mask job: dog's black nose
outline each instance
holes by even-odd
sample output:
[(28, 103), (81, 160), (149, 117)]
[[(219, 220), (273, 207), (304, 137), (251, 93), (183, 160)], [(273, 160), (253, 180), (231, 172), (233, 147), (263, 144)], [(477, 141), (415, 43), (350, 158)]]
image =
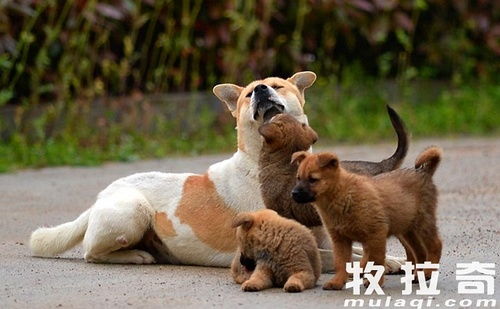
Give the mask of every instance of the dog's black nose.
[(307, 203), (312, 202), (314, 201), (314, 197), (310, 194), (304, 190), (300, 188), (294, 188), (292, 192), (292, 198), (298, 203)]
[(257, 94), (260, 94), (269, 92), (268, 86), (264, 84), (260, 84), (258, 85), (254, 88), (254, 92)]

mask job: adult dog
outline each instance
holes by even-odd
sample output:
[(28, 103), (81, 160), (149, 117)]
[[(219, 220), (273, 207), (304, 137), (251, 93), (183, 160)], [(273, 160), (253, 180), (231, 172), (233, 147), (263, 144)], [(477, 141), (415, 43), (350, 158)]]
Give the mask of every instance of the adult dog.
[[(216, 85), (213, 91), (218, 98), (225, 103), (237, 122), (238, 150), (230, 159), (211, 165), (205, 174), (200, 175), (185, 173), (181, 174), (154, 172), (140, 173), (116, 180), (98, 194), (95, 204), (73, 221), (49, 228), (39, 228), (32, 233), (30, 241), (31, 250), (34, 256), (51, 257), (68, 250), (83, 240), (84, 257), (87, 262), (108, 263), (131, 263), (142, 264), (160, 262), (197, 265), (229, 267), (236, 248), (235, 229), (231, 227), (232, 220), (239, 212), (256, 210), (264, 208), (259, 186), (258, 174), (258, 162), (262, 141), (258, 131), (260, 125), (275, 115), (281, 113), (291, 114), (300, 121), (308, 122), (303, 110), (305, 102), (304, 91), (314, 83), (316, 76), (313, 72), (300, 72), (287, 79), (272, 77), (255, 81), (244, 87), (231, 84)], [(331, 251), (327, 251), (325, 259), (331, 264)], [(396, 271), (400, 264), (395, 262), (391, 269)], [(403, 161), (406, 150), (398, 160)]]

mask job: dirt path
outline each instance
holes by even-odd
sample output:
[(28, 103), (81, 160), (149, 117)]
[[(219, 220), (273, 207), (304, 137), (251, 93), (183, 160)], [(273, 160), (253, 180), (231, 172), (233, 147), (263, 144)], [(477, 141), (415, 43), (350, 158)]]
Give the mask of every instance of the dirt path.
[[(38, 226), (57, 224), (71, 220), (92, 204), (97, 193), (114, 179), (140, 171), (202, 172), (212, 163), (229, 156), (225, 155), (145, 161), (127, 164), (110, 164), (93, 168), (51, 168), (0, 175), (0, 308), (23, 307), (48, 308), (58, 307), (93, 308), (130, 306), (135, 307), (250, 307), (271, 308), (342, 307), (345, 298), (352, 298), (352, 291), (322, 291), (320, 287), (300, 294), (288, 295), (277, 288), (259, 293), (243, 293), (230, 279), (227, 269), (162, 265), (145, 266), (88, 264), (83, 261), (80, 247), (68, 252), (58, 259), (43, 259), (30, 257), (27, 242), (30, 232)], [(494, 297), (499, 300), (500, 284), (498, 279), (500, 255), (500, 138), (488, 139), (425, 140), (413, 143), (405, 166), (410, 166), (420, 150), (431, 144), (443, 146), (445, 155), (442, 166), (438, 169), (435, 179), (440, 190), (439, 225), (444, 241), (444, 248), (438, 287), (442, 291), (432, 302), (442, 304), (448, 298), (463, 299), (492, 298), (484, 295), (457, 295), (457, 282), (455, 278), (455, 262), (497, 262), (496, 290)], [(393, 145), (383, 144), (363, 147), (345, 146), (335, 148), (341, 158), (378, 160), (391, 153)], [(389, 276), (384, 291), (393, 298), (409, 298), (401, 295), (400, 276)], [(390, 254), (402, 255), (404, 250), (394, 241), (390, 241)], [(326, 281), (330, 275), (322, 275), (320, 284)], [(414, 292), (410, 298), (417, 297)], [(369, 296), (360, 296), (367, 300)]]

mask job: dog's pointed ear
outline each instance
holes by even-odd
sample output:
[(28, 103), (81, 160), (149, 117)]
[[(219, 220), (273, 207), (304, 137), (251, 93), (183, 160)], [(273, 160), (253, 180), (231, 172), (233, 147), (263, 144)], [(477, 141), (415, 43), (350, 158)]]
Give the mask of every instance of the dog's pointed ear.
[(234, 217), (232, 224), (232, 228), (236, 228), (240, 226), (245, 230), (249, 230), (253, 224), (254, 223), (254, 219), (253, 215), (247, 212), (243, 212), (245, 213), (240, 213)]
[(261, 135), (264, 139), (267, 144), (270, 144), (281, 137), (281, 132), (277, 125), (271, 122), (269, 122), (260, 126), (258, 130)]
[(293, 164), (298, 165), (308, 156), (311, 155), (306, 151), (300, 151), (298, 152), (294, 152), (296, 153), (292, 154), (291, 162), (292, 166)]
[(310, 87), (314, 83), (316, 79), (316, 75), (314, 72), (310, 71), (302, 71), (304, 72), (300, 72), (296, 73), (291, 77), (287, 79), (291, 83), (295, 84), (303, 96), (305, 89)]
[(230, 111), (235, 118), (236, 116), (237, 102), (239, 97), (241, 93), (244, 88), (233, 84), (220, 84), (213, 87), (213, 92), (219, 99), (225, 103)]
[(318, 164), (320, 168), (338, 168), (339, 165), (339, 161), (337, 155), (333, 153), (321, 153), (317, 155), (318, 160)]

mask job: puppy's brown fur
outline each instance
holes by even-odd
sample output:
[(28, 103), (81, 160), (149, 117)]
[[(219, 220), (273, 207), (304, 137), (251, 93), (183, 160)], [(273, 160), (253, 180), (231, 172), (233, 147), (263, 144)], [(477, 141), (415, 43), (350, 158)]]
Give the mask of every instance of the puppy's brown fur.
[[(291, 192), (296, 182), (297, 166), (290, 163), (293, 152), (308, 150), (318, 139), (316, 132), (309, 126), (298, 121), (293, 117), (287, 114), (281, 114), (272, 118), (270, 122), (264, 124), (259, 128), (259, 132), (264, 138), (259, 160), (259, 179), (264, 202), (267, 208), (275, 210), (282, 216), (293, 219), (309, 227), (322, 225), (321, 220), (314, 207), (303, 207), (292, 199)], [(405, 127), (399, 116), (391, 107), (387, 106), (389, 116), (398, 137), (398, 145), (394, 155), (380, 162), (354, 161), (342, 161), (341, 166), (351, 172), (366, 175), (375, 175), (398, 168), (406, 155), (408, 146), (408, 139)]]
[(319, 253), (316, 242), (310, 230), (295, 221), (281, 217), (273, 210), (265, 209), (251, 213), (241, 213), (236, 216), (232, 225), (237, 228), (238, 249), (232, 264), (231, 271), (235, 282), (241, 284), (244, 291), (258, 291), (275, 286), (283, 286), (286, 292), (299, 292), (314, 287), (320, 275), (321, 265)]
[(318, 137), (316, 133), (312, 128), (305, 124), (301, 123), (291, 116), (286, 114), (281, 114), (276, 116), (269, 122), (263, 125), (259, 128), (259, 132), (264, 138), (259, 160), (259, 178), (263, 200), (266, 208), (275, 210), (280, 215), (287, 218), (293, 219), (304, 225), (309, 227), (321, 225), (321, 220), (314, 207), (304, 207), (293, 200), (291, 196), (291, 191), (295, 184), (297, 170), (297, 166), (290, 164), (292, 154), (298, 151), (303, 151), (307, 150), (317, 141)]
[[(418, 264), (427, 261), (438, 264), (441, 256), (442, 245), (438, 232), (436, 221), (437, 190), (431, 178), (441, 159), (442, 151), (436, 147), (431, 147), (423, 152), (416, 160), (415, 169), (401, 169), (373, 177), (361, 176), (349, 172), (340, 166), (337, 156), (331, 153), (321, 153), (313, 155), (303, 151), (293, 154), (293, 161), (301, 163), (298, 169), (298, 181), (294, 190), (301, 193), (299, 197), (304, 201), (314, 203), (332, 239), (336, 274), (331, 280), (324, 285), (324, 289), (341, 289), (347, 280), (346, 263), (351, 261), (351, 250), (353, 240), (363, 243), (364, 254), (361, 264), (363, 268), (369, 260), (378, 265), (385, 265), (386, 238), (394, 234), (402, 241), (406, 251), (408, 260)], [(432, 270), (426, 268), (425, 274), (428, 279)], [(384, 283), (382, 278), (380, 284)]]

